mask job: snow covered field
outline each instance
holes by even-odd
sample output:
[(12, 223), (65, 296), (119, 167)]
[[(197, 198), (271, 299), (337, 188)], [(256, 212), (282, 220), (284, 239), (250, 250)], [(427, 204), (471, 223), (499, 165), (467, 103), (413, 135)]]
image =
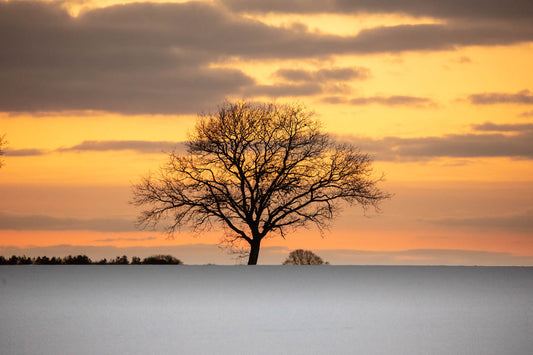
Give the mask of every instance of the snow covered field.
[(465, 267), (295, 266), (127, 266), (0, 266), (0, 354), (499, 354), (533, 354), (533, 268)]

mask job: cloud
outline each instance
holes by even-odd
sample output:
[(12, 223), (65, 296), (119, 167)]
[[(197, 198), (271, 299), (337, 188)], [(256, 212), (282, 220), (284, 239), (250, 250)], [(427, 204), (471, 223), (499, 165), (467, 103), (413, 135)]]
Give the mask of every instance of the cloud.
[(310, 96), (328, 92), (332, 93), (337, 92), (349, 92), (350, 88), (345, 82), (355, 79), (365, 79), (370, 77), (370, 70), (366, 68), (345, 67), (343, 68), (326, 68), (317, 70), (291, 69), (283, 68), (276, 71), (273, 76), (284, 81), (273, 85), (257, 85), (247, 90), (246, 96), (264, 96), (275, 97), (298, 96)]
[(360, 0), (356, 1), (344, 0), (311, 1), (299, 0), (273, 0), (269, 1), (257, 0), (219, 0), (224, 4), (235, 11), (264, 13), (288, 13), (311, 14), (325, 13), (344, 14), (373, 13), (381, 14), (386, 13), (408, 14), (416, 17), (425, 16), (447, 19), (478, 20), (488, 20), (493, 19), (513, 21), (528, 21), (533, 15), (533, 4), (527, 0), (513, 0), (504, 4), (497, 0), (443, 0), (437, 1), (415, 0), (385, 0), (381, 1), (367, 0)]
[(361, 97), (351, 99), (340, 96), (331, 96), (323, 98), (321, 101), (332, 104), (366, 105), (375, 104), (387, 106), (402, 106), (425, 107), (435, 107), (436, 103), (432, 100), (428, 98), (411, 96), (397, 95), (390, 96), (383, 96)]
[(519, 116), (522, 117), (533, 117), (533, 110), (529, 111), (527, 111), (520, 114)]
[(473, 94), (468, 96), (468, 100), (473, 104), (480, 105), (505, 104), (523, 104), (528, 105), (533, 104), (533, 95), (531, 95), (529, 90), (523, 90), (514, 94), (504, 93), (489, 93)]
[(348, 101), (351, 105), (359, 105), (378, 104), (388, 106), (418, 106), (416, 107), (425, 106), (435, 106), (434, 102), (430, 99), (421, 97), (395, 95), (393, 96), (385, 97), (381, 96), (367, 97), (354, 98)]
[[(394, 161), (409, 160), (424, 160), (441, 157), (469, 158), (474, 157), (507, 157), (533, 159), (533, 150), (531, 143), (533, 139), (533, 124), (526, 123), (518, 124), (497, 124), (490, 122), (472, 125), (475, 132), (499, 132), (487, 134), (455, 134), (438, 137), (426, 137), (404, 138), (390, 136), (379, 139), (356, 136), (334, 136), (338, 141), (352, 144), (375, 156), (376, 160)], [(185, 142), (151, 141), (144, 141), (132, 140), (130, 141), (84, 141), (79, 144), (69, 147), (64, 147), (48, 152), (105, 152), (127, 150), (131, 150), (144, 154), (155, 154), (173, 151), (185, 153)], [(408, 105), (417, 107), (426, 102), (432, 102), (428, 99), (404, 96), (385, 97), (360, 99), (359, 104), (369, 104), (373, 103), (391, 106)], [(263, 90), (261, 95), (296, 95), (294, 91), (285, 88), (272, 86)], [(46, 151), (31, 149), (22, 149), (5, 152), (11, 156), (29, 156), (46, 154)], [(334, 96), (323, 99), (333, 103), (345, 103), (350, 101)], [(254, 94), (259, 95), (259, 91)]]
[(258, 85), (247, 90), (246, 95), (252, 97), (256, 96), (279, 97), (302, 96), (309, 96), (318, 94), (322, 93), (323, 89), (321, 85), (314, 83), (304, 83), (300, 84), (286, 84), (264, 85)]
[(6, 156), (17, 157), (38, 156), (43, 155), (48, 153), (47, 151), (39, 149), (12, 149), (6, 148), (5, 150), (5, 154)]
[(113, 151), (132, 150), (142, 154), (155, 154), (173, 151), (185, 152), (186, 148), (184, 142), (156, 141), (129, 140), (119, 141), (111, 140), (107, 141), (84, 141), (71, 147), (63, 147), (52, 150), (30, 149), (5, 149), (5, 156), (16, 157), (39, 156), (56, 152), (106, 152)]
[(161, 153), (176, 150), (184, 150), (184, 142), (153, 141), (127, 140), (123, 141), (84, 141), (79, 144), (69, 147), (58, 148), (56, 151), (60, 152), (79, 151), (77, 152), (93, 151), (102, 152), (106, 151), (129, 150), (133, 150), (140, 153), (150, 154), (151, 153)]
[(346, 40), (352, 44), (353, 53), (390, 53), (408, 51), (422, 51), (451, 50), (461, 46), (479, 45), (483, 46), (506, 45), (531, 41), (533, 33), (533, 25), (517, 25), (496, 23), (492, 24), (478, 24), (452, 23), (450, 24), (430, 24), (385, 26), (362, 30), (359, 34)]
[(533, 234), (533, 212), (531, 211), (527, 213), (503, 216), (490, 216), (461, 218), (444, 218), (425, 220), (425, 222), (438, 225), (452, 227), (463, 227), (486, 230), (490, 230), (491, 231), (495, 229), (507, 231), (520, 232)]
[(290, 69), (284, 68), (277, 71), (274, 75), (287, 81), (300, 82), (304, 81), (323, 82), (333, 81), (338, 82), (347, 81), (355, 79), (368, 79), (371, 75), (369, 68), (358, 68), (346, 67), (344, 68), (334, 68), (315, 70), (315, 71), (300, 69)]
[(533, 159), (533, 148), (531, 144), (533, 140), (533, 130), (526, 130), (511, 135), (498, 133), (492, 134), (454, 134), (437, 137), (421, 137), (413, 138), (387, 137), (376, 139), (365, 137), (343, 136), (336, 136), (337, 140), (353, 144), (361, 149), (374, 155), (376, 160), (394, 161), (413, 160), (424, 160), (442, 157), (467, 158), (476, 157), (504, 157)]
[[(9, 48), (0, 53), (0, 111), (25, 111), (101, 110), (131, 114), (171, 114), (194, 113), (207, 109), (229, 96), (243, 96), (250, 92), (272, 96), (311, 95), (320, 91), (315, 86), (263, 86), (239, 69), (224, 68), (215, 65), (229, 58), (270, 60), (322, 58), (334, 55), (440, 50), (472, 45), (505, 45), (533, 40), (533, 27), (530, 21), (509, 23), (496, 21), (479, 23), (455, 22), (440, 24), (408, 25), (368, 28), (353, 36), (342, 36), (313, 32), (301, 26), (275, 27), (227, 10), (218, 3), (193, 2), (181, 3), (134, 3), (84, 11), (77, 17), (72, 17), (55, 2), (10, 1), (0, 3), (0, 48)], [(409, 4), (394, 5), (401, 10), (432, 9), (435, 5)], [(327, 78), (342, 74), (338, 71), (328, 69), (311, 74)], [(520, 2), (516, 14), (526, 17), (528, 6)], [(500, 15), (514, 16), (507, 5), (501, 8)], [(335, 2), (342, 9), (354, 6)], [(477, 9), (481, 13), (488, 11), (484, 5)], [(313, 8), (312, 2), (301, 3)], [(491, 1), (489, 9), (495, 6)]]
[[(192, 38), (204, 22), (224, 27), (226, 16), (207, 6), (192, 4), (159, 5), (141, 4), (117, 6), (89, 11), (73, 19), (57, 5), (33, 2), (1, 2), (0, 7), (0, 43), (2, 48), (10, 48), (0, 54), (0, 74), (3, 84), (0, 89), (0, 110), (19, 111), (101, 110), (125, 113), (194, 113), (205, 107), (206, 103), (220, 102), (226, 95), (240, 92), (242, 87), (253, 84), (254, 80), (238, 70), (208, 67), (210, 54), (203, 52), (202, 48), (190, 48), (203, 38)], [(206, 30), (202, 36), (214, 35)]]
[(321, 97), (320, 101), (325, 103), (332, 104), (347, 104), (349, 101), (349, 99), (343, 96), (327, 96), (322, 98)]
[(533, 131), (533, 124), (529, 123), (521, 124), (497, 124), (490, 122), (486, 122), (482, 124), (475, 124), (472, 126), (474, 130), (479, 131), (505, 132), (514, 132), (529, 131)]
[(136, 231), (134, 221), (126, 219), (114, 218), (97, 218), (89, 219), (63, 218), (40, 215), (17, 215), (0, 213), (0, 230), (52, 230), (56, 231), (75, 230), (83, 230), (105, 232), (113, 232)]

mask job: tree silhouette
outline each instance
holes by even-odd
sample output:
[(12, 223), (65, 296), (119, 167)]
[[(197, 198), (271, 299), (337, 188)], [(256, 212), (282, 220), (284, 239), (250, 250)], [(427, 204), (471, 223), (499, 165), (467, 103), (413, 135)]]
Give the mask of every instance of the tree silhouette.
[(248, 264), (257, 264), (261, 241), (267, 236), (278, 234), (284, 238), (289, 231), (312, 224), (316, 225), (321, 231), (340, 210), (340, 202), (377, 207), (379, 202), (389, 196), (376, 187), (378, 180), (372, 176), (371, 159), (351, 146), (337, 143), (329, 136), (321, 131), (320, 123), (312, 118), (312, 114), (300, 105), (259, 104), (246, 102), (222, 104), (216, 113), (200, 115), (195, 128), (186, 142), (187, 154), (170, 153), (168, 163), (162, 167), (158, 175), (149, 175), (133, 188), (133, 204), (145, 207), (139, 218), (139, 225), (143, 228), (163, 223), (171, 235), (182, 227), (190, 227), (195, 231), (209, 230), (214, 224), (222, 225), (226, 231), (224, 242), (235, 243), (243, 242), (249, 245)]
[(128, 257), (125, 255), (121, 256), (118, 256), (113, 260), (110, 261), (109, 264), (124, 265), (128, 265), (129, 263)]
[(50, 265), (51, 263), (50, 259), (46, 256), (40, 257), (40, 256), (36, 258), (33, 263), (37, 265)]
[(91, 260), (88, 256), (84, 255), (75, 255), (77, 256), (68, 255), (67, 257), (63, 258), (62, 263), (68, 265), (86, 265), (93, 264)]
[(283, 263), (283, 265), (318, 265), (329, 264), (328, 262), (324, 262), (322, 258), (308, 250), (298, 249), (291, 252), (287, 258)]
[(164, 264), (175, 265), (182, 265), (183, 263), (182, 261), (176, 258), (171, 255), (154, 255), (143, 259), (142, 264), (158, 264), (160, 265)]
[(30, 265), (33, 263), (31, 258), (24, 255), (22, 256), (18, 256), (12, 255), (9, 259), (4, 261), (6, 265)]
[(7, 264), (10, 265), (15, 265), (19, 264), (19, 257), (18, 257), (14, 255), (12, 256), (7, 260)]

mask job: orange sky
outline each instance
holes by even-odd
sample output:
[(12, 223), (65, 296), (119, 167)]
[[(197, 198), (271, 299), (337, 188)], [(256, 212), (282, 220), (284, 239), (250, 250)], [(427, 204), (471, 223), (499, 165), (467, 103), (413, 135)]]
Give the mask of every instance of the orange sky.
[[(416, 249), (488, 252), (509, 264), (533, 263), (533, 87), (533, 24), (531, 2), (517, 0), (515, 6), (502, 10), (498, 1), (488, 1), (480, 11), (471, 11), (472, 4), (451, 0), (427, 3), (423, 8), (412, 1), (396, 9), (392, 2), (348, 4), (281, 1), (266, 9), (261, 1), (222, 0), (160, 4), (123, 1), (0, 1), (0, 44), (9, 50), (0, 54), (0, 134), (6, 134), (5, 164), (0, 170), (0, 255), (19, 247), (21, 255), (29, 246), (48, 247), (59, 245), (114, 247), (149, 247), (218, 242), (220, 230), (193, 239), (186, 232), (169, 241), (161, 233), (136, 230), (132, 222), (139, 211), (129, 205), (130, 185), (165, 162), (165, 153), (178, 145), (194, 125), (196, 113), (211, 110), (224, 99), (274, 100), (278, 102), (302, 102), (315, 112), (325, 130), (375, 156), (376, 174), (386, 174), (384, 188), (395, 196), (383, 204), (382, 213), (365, 216), (359, 208), (347, 209), (322, 239), (316, 230), (298, 231), (286, 239), (274, 238), (264, 245), (321, 250), (399, 251)], [(473, 257), (463, 262), (475, 264), (478, 260)]]

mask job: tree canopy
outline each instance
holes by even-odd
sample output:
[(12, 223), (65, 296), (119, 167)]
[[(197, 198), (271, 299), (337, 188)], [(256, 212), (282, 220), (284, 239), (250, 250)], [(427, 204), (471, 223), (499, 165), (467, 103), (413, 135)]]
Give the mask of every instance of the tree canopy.
[(302, 249), (298, 249), (291, 252), (283, 263), (283, 265), (318, 265), (329, 264), (328, 262), (324, 262), (324, 260), (320, 257), (311, 251)]
[(144, 208), (139, 218), (139, 226), (146, 227), (162, 223), (171, 235), (182, 227), (189, 227), (196, 231), (208, 230), (215, 225), (224, 226), (227, 242), (246, 242), (250, 248), (248, 264), (257, 264), (261, 239), (275, 234), (285, 238), (289, 231), (312, 224), (323, 230), (340, 210), (342, 202), (368, 207), (378, 207), (379, 202), (389, 196), (377, 187), (378, 180), (373, 175), (370, 157), (349, 145), (337, 143), (330, 135), (322, 132), (320, 123), (312, 118), (313, 114), (301, 105), (262, 104), (247, 102), (225, 102), (215, 113), (199, 115), (196, 126), (186, 142), (187, 155), (174, 151), (169, 154), (169, 159), (158, 174), (149, 175), (133, 187), (133, 203)]

